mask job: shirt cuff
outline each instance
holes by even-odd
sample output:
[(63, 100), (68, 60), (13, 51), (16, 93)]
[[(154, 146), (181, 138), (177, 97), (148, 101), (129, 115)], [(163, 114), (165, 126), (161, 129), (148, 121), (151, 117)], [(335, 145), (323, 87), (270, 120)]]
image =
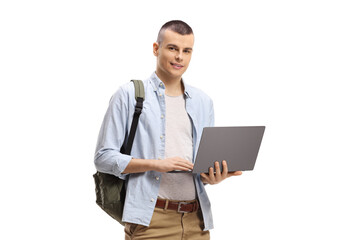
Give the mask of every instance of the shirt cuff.
[(115, 170), (114, 171), (116, 175), (117, 176), (121, 179), (125, 180), (128, 173), (122, 173), (126, 168), (129, 163), (133, 157), (129, 155), (121, 154), (121, 160), (120, 158), (117, 162), (117, 169)]

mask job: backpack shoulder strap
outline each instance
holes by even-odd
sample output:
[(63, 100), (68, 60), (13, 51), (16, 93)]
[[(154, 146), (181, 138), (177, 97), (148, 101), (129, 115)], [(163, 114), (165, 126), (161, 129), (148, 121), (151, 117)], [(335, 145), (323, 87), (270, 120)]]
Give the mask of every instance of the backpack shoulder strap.
[(145, 99), (145, 94), (143, 82), (142, 80), (130, 80), (134, 83), (135, 89), (135, 99), (140, 98)]
[(132, 122), (128, 140), (126, 146), (122, 146), (121, 152), (125, 154), (130, 155), (135, 135), (140, 115), (142, 111), (143, 106), (143, 102), (145, 98), (145, 94), (143, 82), (140, 80), (130, 80), (134, 83), (135, 89), (135, 94), (136, 104)]

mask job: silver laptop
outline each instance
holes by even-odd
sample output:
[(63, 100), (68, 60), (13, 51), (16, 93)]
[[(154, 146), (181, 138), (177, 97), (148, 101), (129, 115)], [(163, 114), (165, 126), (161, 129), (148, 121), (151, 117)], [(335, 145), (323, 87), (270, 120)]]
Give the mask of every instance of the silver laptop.
[[(265, 130), (265, 126), (250, 126), (248, 127), (207, 127), (203, 129), (203, 131), (193, 170), (190, 172), (197, 173), (208, 173), (210, 167), (214, 167), (214, 164), (217, 160), (220, 164), (220, 168), (222, 172), (222, 160), (227, 160), (228, 172), (253, 170), (254, 168), (257, 157), (263, 136)], [(173, 172), (185, 172), (183, 171), (170, 171)]]

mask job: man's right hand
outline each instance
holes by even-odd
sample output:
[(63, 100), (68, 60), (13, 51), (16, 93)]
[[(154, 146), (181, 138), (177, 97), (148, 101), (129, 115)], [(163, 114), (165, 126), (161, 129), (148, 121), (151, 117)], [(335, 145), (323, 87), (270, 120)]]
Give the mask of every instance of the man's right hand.
[(192, 170), (194, 165), (190, 162), (189, 161), (179, 157), (170, 157), (172, 158), (168, 158), (161, 160), (156, 160), (155, 165), (155, 169), (153, 170), (160, 172), (167, 172), (175, 170), (187, 171)]

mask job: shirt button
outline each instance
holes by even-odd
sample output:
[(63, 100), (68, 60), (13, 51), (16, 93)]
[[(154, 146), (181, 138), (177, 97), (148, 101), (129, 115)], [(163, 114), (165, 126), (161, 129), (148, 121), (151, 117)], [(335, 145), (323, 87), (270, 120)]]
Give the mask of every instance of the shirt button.
[(161, 119), (165, 118), (164, 117), (164, 115), (161, 115)]
[(160, 86), (163, 86), (163, 83), (160, 83)]
[(162, 136), (161, 134), (160, 139), (163, 139), (163, 135)]
[(159, 94), (160, 98), (162, 95), (160, 92)]
[(159, 179), (158, 175), (156, 178), (157, 182)]
[(163, 158), (159, 157), (158, 156), (158, 160), (161, 160)]
[(154, 202), (155, 201), (154, 198), (151, 198), (151, 202)]

